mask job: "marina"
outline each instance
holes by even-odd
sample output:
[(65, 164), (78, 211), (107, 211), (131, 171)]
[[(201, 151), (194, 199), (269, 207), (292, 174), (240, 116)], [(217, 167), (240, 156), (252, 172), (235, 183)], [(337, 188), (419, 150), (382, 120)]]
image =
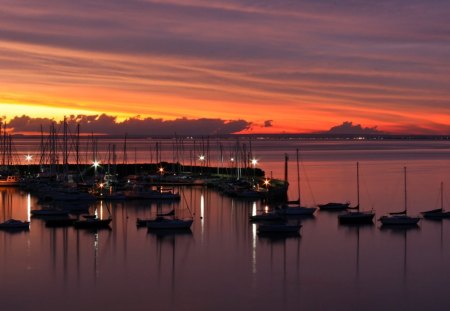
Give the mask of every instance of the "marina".
[[(43, 201), (26, 186), (0, 188), (2, 221), (12, 218), (30, 222), (28, 230), (0, 231), (2, 266), (9, 268), (0, 272), (2, 279), (35, 280), (19, 287), (18, 283), (3, 283), (0, 289), (16, 298), (26, 296), (19, 303), (22, 309), (31, 308), (47, 290), (57, 294), (48, 309), (78, 310), (86, 301), (66, 303), (74, 297), (86, 296), (89, 303), (99, 304), (113, 311), (148, 303), (160, 310), (197, 309), (230, 310), (244, 303), (263, 310), (269, 310), (281, 304), (286, 311), (300, 308), (347, 310), (344, 302), (345, 294), (358, 288), (359, 296), (353, 302), (353, 309), (377, 310), (383, 307), (378, 297), (404, 297), (401, 307), (416, 310), (431, 306), (446, 306), (446, 300), (433, 298), (425, 293), (444, 294), (450, 270), (445, 263), (450, 259), (450, 248), (446, 246), (450, 225), (446, 219), (430, 221), (423, 219), (417, 227), (386, 228), (377, 221), (359, 225), (340, 224), (339, 215), (346, 212), (331, 212), (318, 209), (311, 217), (277, 214), (284, 204), (259, 198), (243, 198), (226, 194), (218, 187), (197, 183), (171, 186), (172, 191), (180, 194), (180, 200), (110, 200), (99, 197), (91, 200), (67, 201)], [(301, 206), (317, 207), (318, 202), (350, 202), (350, 207), (357, 206), (357, 179), (354, 174), (356, 161), (360, 163), (359, 187), (361, 211), (373, 210), (382, 215), (404, 205), (403, 166), (408, 166), (408, 213), (415, 214), (441, 206), (448, 196), (438, 185), (450, 182), (450, 142), (431, 142), (399, 141), (396, 149), (391, 142), (350, 142), (288, 141), (261, 141), (254, 144), (254, 153), (260, 155), (259, 165), (268, 176), (284, 178), (285, 170), (284, 153), (294, 160), (296, 147), (300, 144), (304, 150), (300, 160)], [(288, 161), (288, 198), (298, 198), (297, 161)], [(34, 210), (69, 211), (69, 216), (32, 216)], [(277, 218), (267, 224), (264, 219), (250, 222), (249, 216), (272, 212)], [(423, 284), (413, 281), (425, 274), (436, 274), (433, 283)], [(158, 217), (186, 219), (185, 223), (155, 221)], [(321, 301), (314, 299), (314, 293), (330, 289)], [(226, 287), (227, 294), (240, 299), (223, 301), (222, 294)], [(372, 158), (372, 146), (377, 147), (378, 159)], [(412, 291), (421, 291), (425, 295), (408, 295)], [(86, 224), (96, 219), (105, 220), (101, 223)], [(137, 226), (138, 219), (145, 221), (142, 226)], [(348, 144), (358, 148), (348, 151)], [(111, 301), (111, 292), (117, 293)]]
[(450, 1), (329, 1), (145, 0), (109, 1), (0, 0), (0, 311), (123, 311), (146, 310), (169, 311), (387, 311), (450, 310), (448, 291), (450, 287), (450, 30)]

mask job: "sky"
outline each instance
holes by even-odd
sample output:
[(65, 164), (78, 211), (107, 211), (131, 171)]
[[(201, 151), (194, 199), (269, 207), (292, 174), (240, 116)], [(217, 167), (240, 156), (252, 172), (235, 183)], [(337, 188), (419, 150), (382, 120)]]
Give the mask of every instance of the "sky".
[(107, 1), (87, 0), (0, 0), (0, 115), (5, 120), (24, 115), (34, 118), (53, 118), (58, 121), (65, 115), (108, 115), (118, 123), (137, 119), (158, 120), (162, 122), (220, 120), (221, 126), (230, 124), (233, 131), (243, 133), (304, 133), (325, 131), (341, 124), (355, 124), (389, 133), (450, 134), (450, 2), (442, 0), (381, 0), (377, 1), (285, 0), (252, 1), (248, 0), (111, 0)]

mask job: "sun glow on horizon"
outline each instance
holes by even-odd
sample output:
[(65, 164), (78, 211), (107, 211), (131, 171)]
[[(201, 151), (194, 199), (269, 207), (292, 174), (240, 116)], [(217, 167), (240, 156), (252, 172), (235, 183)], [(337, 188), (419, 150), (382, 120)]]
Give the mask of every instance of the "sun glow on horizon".
[(17, 116), (21, 116), (25, 115), (32, 118), (52, 118), (58, 120), (62, 120), (64, 116), (75, 115), (90, 115), (101, 114), (100, 112), (93, 110), (89, 110), (77, 109), (61, 107), (55, 107), (40, 105), (15, 104), (5, 103), (0, 103), (0, 107), (2, 108), (2, 117), (4, 116), (8, 120)]

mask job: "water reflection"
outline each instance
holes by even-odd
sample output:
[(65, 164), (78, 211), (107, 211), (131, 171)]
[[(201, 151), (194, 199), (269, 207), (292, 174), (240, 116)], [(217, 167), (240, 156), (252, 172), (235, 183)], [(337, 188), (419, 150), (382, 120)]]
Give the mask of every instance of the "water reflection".
[[(450, 305), (444, 297), (450, 284), (450, 248), (446, 246), (448, 226), (447, 220), (438, 222), (422, 221), (420, 229), (398, 230), (386, 228), (378, 229), (378, 225), (356, 227), (339, 225), (337, 214), (317, 212), (316, 217), (297, 219), (302, 222), (301, 236), (272, 236), (257, 235), (257, 226), (249, 223), (248, 216), (266, 208), (258, 202), (237, 200), (203, 187), (185, 189), (188, 205), (194, 209), (195, 219), (190, 232), (148, 232), (135, 227), (136, 218), (153, 218), (159, 210), (165, 212), (175, 208), (181, 209), (180, 203), (141, 201), (97, 202), (79, 209), (107, 218), (110, 210), (113, 220), (111, 230), (101, 231), (76, 230), (72, 228), (46, 228), (44, 220), (32, 218), (31, 231), (14, 234), (0, 231), (0, 291), (13, 302), (3, 301), (4, 310), (18, 309), (28, 310), (38, 305), (50, 309), (78, 310), (83, 309), (134, 310), (150, 305), (154, 310), (236, 310), (245, 307), (262, 310), (328, 310), (380, 310), (386, 308), (386, 301), (400, 302), (398, 310), (446, 309)], [(306, 166), (312, 193), (305, 192), (303, 198), (306, 205), (313, 205), (314, 197), (321, 201), (344, 200), (354, 195), (354, 180), (348, 172), (352, 169), (355, 157), (366, 156), (364, 150), (359, 150), (357, 155), (338, 162), (328, 155), (316, 162), (316, 152), (304, 155), (311, 160)], [(394, 190), (404, 159), (377, 160), (370, 154), (371, 163), (365, 164), (366, 187), (372, 196), (363, 196), (361, 205), (375, 207), (379, 216), (398, 204), (389, 194)], [(417, 213), (432, 200), (429, 193), (435, 180), (448, 180), (450, 173), (448, 160), (426, 160), (421, 159), (407, 165), (411, 168), (411, 213)], [(0, 218), (29, 219), (30, 209), (41, 207), (34, 196), (15, 189), (0, 189)], [(277, 177), (278, 162), (273, 162), (273, 166), (264, 169), (274, 171)], [(51, 304), (43, 299), (51, 293)], [(271, 151), (270, 157), (280, 153)], [(295, 193), (296, 186), (294, 182), (291, 187)]]
[(156, 258), (156, 265), (153, 267), (156, 271), (156, 285), (160, 290), (168, 288), (169, 290), (166, 294), (170, 295), (172, 301), (176, 299), (177, 295), (177, 288), (176, 286), (178, 282), (182, 283), (183, 270), (186, 266), (187, 259), (190, 253), (191, 245), (194, 241), (192, 233), (190, 229), (186, 230), (148, 230), (148, 234), (155, 241), (156, 251), (154, 255)]

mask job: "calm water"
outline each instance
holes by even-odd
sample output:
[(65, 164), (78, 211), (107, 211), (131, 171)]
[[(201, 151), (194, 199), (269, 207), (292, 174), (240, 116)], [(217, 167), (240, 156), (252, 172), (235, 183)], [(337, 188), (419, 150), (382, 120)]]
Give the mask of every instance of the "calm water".
[[(136, 218), (154, 215), (157, 209), (170, 210), (170, 205), (158, 205), (150, 202), (96, 202), (91, 208), (106, 216), (110, 208), (113, 219), (112, 229), (94, 232), (65, 228), (47, 229), (43, 221), (32, 218), (29, 232), (12, 233), (0, 232), (0, 290), (3, 310), (99, 310), (135, 310), (139, 309), (166, 310), (338, 310), (448, 310), (450, 306), (447, 296), (450, 280), (450, 221), (421, 221), (419, 230), (383, 230), (377, 222), (373, 226), (353, 227), (339, 225), (336, 213), (317, 212), (316, 218), (304, 220), (300, 237), (282, 238), (264, 238), (256, 235), (256, 226), (248, 223), (248, 215), (264, 208), (257, 202), (234, 200), (207, 188), (185, 188), (184, 193), (188, 203), (195, 213), (195, 220), (190, 234), (157, 235), (135, 227)], [(445, 182), (446, 208), (450, 210), (450, 142), (371, 142), (367, 141), (355, 142), (256, 141), (252, 143), (253, 153), (259, 160), (258, 166), (277, 177), (283, 177), (283, 153), (290, 154), (290, 198), (296, 198), (295, 148), (301, 146), (301, 188), (304, 205), (312, 205), (336, 200), (356, 202), (356, 161), (360, 162), (361, 209), (376, 209), (377, 218), (387, 212), (403, 209), (403, 165), (408, 167), (408, 211), (412, 214), (439, 207), (439, 183)], [(1, 220), (10, 218), (27, 219), (29, 210), (39, 207), (36, 198), (17, 189), (2, 188), (0, 200)], [(33, 152), (31, 144), (18, 144), (19, 153)], [(143, 142), (136, 142), (139, 157), (145, 158)], [(186, 213), (183, 201), (176, 206), (178, 213)]]

